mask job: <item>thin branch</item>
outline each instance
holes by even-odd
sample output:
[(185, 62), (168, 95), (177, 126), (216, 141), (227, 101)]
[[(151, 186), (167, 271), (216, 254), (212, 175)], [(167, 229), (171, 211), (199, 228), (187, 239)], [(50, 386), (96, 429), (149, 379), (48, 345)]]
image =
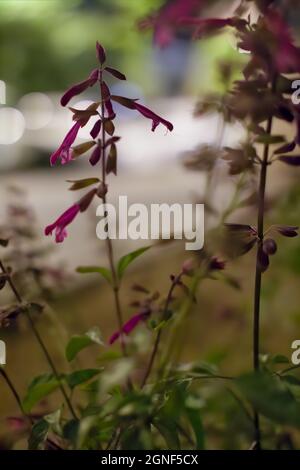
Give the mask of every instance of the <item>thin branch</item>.
[[(268, 142), (264, 147), (264, 151), (261, 166), (259, 187), (258, 200), (257, 232), (259, 240), (257, 248), (255, 280), (254, 299), (253, 339), (253, 367), (255, 371), (258, 371), (260, 367), (259, 362), (260, 338), (260, 308), (261, 290), (262, 272), (259, 265), (259, 252), (262, 246), (264, 235), (264, 219), (265, 201), (266, 183), (270, 144)], [(254, 408), (254, 415), (255, 437), (256, 447), (259, 451), (261, 447), (261, 437), (259, 416), (256, 410)], [(267, 123), (266, 132), (267, 135), (271, 135), (273, 120), (273, 116), (270, 116)], [(272, 91), (275, 92), (276, 88), (276, 81), (274, 77), (272, 85)]]
[[(31, 428), (34, 424), (34, 421), (32, 417), (25, 412), (21, 399), (15, 387), (7, 373), (4, 369), (4, 368), (0, 367), (0, 373), (2, 376), (7, 385), (15, 399), (19, 408), (21, 413), (24, 417), (29, 423)], [(62, 448), (48, 437), (47, 438), (47, 443), (51, 446), (57, 450), (62, 450)]]
[[(123, 326), (123, 316), (119, 294), (120, 288), (119, 282), (115, 267), (113, 247), (112, 242), (110, 238), (108, 232), (106, 240), (108, 259), (112, 275), (113, 291), (115, 307), (117, 318), (118, 326), (121, 333), (121, 346), (124, 357), (127, 355), (125, 342), (124, 339), (124, 335), (122, 330)], [(102, 123), (102, 139), (101, 143), (102, 161), (102, 183), (105, 189), (106, 181), (106, 151), (105, 147), (106, 139), (105, 128), (104, 124), (105, 120), (105, 111), (104, 98), (102, 95), (102, 83), (103, 85), (102, 72), (101, 74), (100, 82), (101, 98), (101, 109), (100, 116)], [(106, 197), (105, 191), (102, 197), (103, 203), (105, 208), (107, 202)]]
[[(37, 329), (29, 311), (30, 310), (26, 310), (26, 317), (32, 330), (37, 341), (42, 350), (51, 369), (55, 377), (58, 381), (60, 389), (68, 407), (70, 412), (75, 420), (77, 417), (75, 411), (62, 384), (60, 379), (59, 374), (47, 348), (43, 341), (43, 340)], [(11, 275), (6, 270), (4, 264), (0, 259), (0, 267), (3, 273), (7, 275), (7, 281), (19, 304), (23, 305), (23, 301), (21, 295), (18, 290), (12, 279)]]
[[(142, 381), (141, 384), (141, 388), (143, 388), (146, 384), (149, 377), (151, 373), (158, 350), (162, 335), (162, 329), (160, 329), (157, 334), (153, 348), (147, 368)], [(172, 295), (175, 288), (179, 283), (183, 274), (183, 272), (180, 273), (180, 274), (173, 279), (172, 283), (167, 296), (164, 308), (162, 315), (162, 319), (165, 316), (169, 308), (172, 299)]]

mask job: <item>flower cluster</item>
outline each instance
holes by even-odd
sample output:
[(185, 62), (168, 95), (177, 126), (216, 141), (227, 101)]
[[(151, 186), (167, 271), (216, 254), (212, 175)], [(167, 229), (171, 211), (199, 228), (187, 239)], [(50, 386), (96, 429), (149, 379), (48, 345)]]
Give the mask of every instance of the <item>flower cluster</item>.
[[(152, 121), (152, 132), (160, 124), (166, 127), (169, 131), (173, 131), (173, 125), (145, 106), (139, 103), (137, 99), (131, 99), (121, 96), (112, 95), (104, 78), (107, 73), (120, 80), (126, 80), (125, 75), (118, 70), (106, 65), (106, 54), (104, 49), (97, 41), (96, 46), (96, 53), (100, 66), (92, 71), (87, 79), (70, 87), (61, 98), (61, 105), (66, 106), (73, 97), (98, 84), (100, 88), (100, 97), (99, 102), (94, 102), (83, 111), (72, 107), (69, 108), (73, 115), (74, 124), (59, 147), (50, 157), (50, 164), (54, 165), (59, 161), (64, 165), (93, 148), (88, 160), (93, 167), (102, 159), (102, 165), (104, 169), (104, 174), (117, 173), (117, 153), (116, 142), (121, 138), (115, 135), (115, 127), (113, 122), (116, 116), (113, 107), (113, 102), (119, 103), (125, 107), (137, 111), (146, 118)], [(45, 234), (50, 236), (55, 230), (55, 239), (57, 243), (63, 242), (67, 234), (66, 228), (76, 217), (79, 213), (85, 211), (96, 195), (104, 199), (107, 188), (102, 176), (102, 180), (95, 178), (89, 178), (73, 182), (72, 190), (80, 189), (90, 185), (99, 184), (69, 208), (53, 223), (46, 227)], [(90, 132), (91, 140), (78, 145), (74, 146), (79, 130), (87, 124), (92, 116), (97, 116), (97, 120)]]
[(179, 27), (181, 30), (184, 26), (181, 21), (184, 17), (190, 16), (200, 11), (203, 4), (205, 3), (204, 0), (174, 0), (163, 5), (158, 12), (147, 17), (139, 22), (139, 26), (142, 31), (150, 28), (154, 28), (154, 42), (161, 47), (165, 47), (169, 46), (176, 36)]

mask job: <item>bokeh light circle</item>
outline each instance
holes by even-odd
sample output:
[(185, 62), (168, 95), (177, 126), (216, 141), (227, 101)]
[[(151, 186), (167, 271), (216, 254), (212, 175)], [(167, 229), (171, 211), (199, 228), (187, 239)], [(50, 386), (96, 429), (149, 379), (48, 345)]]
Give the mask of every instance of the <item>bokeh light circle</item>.
[(18, 103), (18, 107), (24, 116), (27, 129), (33, 130), (37, 130), (42, 128), (46, 126), (51, 120), (53, 116), (54, 111), (52, 102), (46, 94), (38, 92), (33, 92), (23, 96)]
[(25, 120), (23, 114), (18, 110), (14, 108), (10, 107), (4, 107), (0, 109), (0, 144), (6, 145), (10, 145), (16, 143), (23, 135), (25, 128)]

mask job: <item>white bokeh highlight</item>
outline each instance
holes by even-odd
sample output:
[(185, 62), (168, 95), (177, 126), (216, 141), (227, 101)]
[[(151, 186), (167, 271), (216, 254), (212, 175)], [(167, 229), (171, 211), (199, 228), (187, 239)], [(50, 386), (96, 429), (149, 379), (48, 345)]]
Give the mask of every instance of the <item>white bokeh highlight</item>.
[(23, 114), (18, 110), (12, 107), (4, 107), (0, 109), (0, 144), (6, 145), (10, 145), (15, 143), (20, 140), (23, 135), (25, 128), (25, 120)]
[(32, 130), (37, 130), (47, 126), (53, 117), (54, 111), (53, 105), (51, 100), (46, 94), (38, 92), (34, 92), (25, 95), (21, 98), (18, 104), (18, 107), (22, 113), (25, 119), (26, 128)]

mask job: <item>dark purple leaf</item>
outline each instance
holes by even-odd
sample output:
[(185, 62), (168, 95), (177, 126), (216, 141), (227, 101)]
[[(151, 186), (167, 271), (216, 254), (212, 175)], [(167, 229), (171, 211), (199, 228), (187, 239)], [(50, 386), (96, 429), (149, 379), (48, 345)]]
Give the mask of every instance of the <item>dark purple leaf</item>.
[(96, 44), (96, 55), (101, 65), (105, 62), (106, 58), (106, 55), (104, 47), (97, 41)]
[(99, 134), (99, 133), (101, 129), (101, 125), (102, 123), (100, 119), (98, 120), (97, 120), (92, 129), (90, 133), (91, 137), (94, 139), (96, 139)]
[(105, 106), (108, 116), (109, 120), (113, 120), (114, 119), (116, 115), (113, 108), (112, 103), (110, 99), (109, 99), (105, 101)]
[(257, 233), (255, 228), (249, 225), (242, 224), (226, 223), (224, 224), (227, 229), (234, 232), (243, 232), (251, 234), (256, 234)]
[(244, 244), (241, 248), (241, 255), (243, 255), (249, 252), (254, 246), (257, 242), (257, 238), (255, 238), (250, 241)]
[(71, 99), (75, 96), (81, 93), (87, 89), (89, 87), (94, 85), (98, 79), (99, 77), (99, 73), (98, 69), (94, 69), (91, 73), (89, 77), (85, 80), (74, 85), (68, 89), (62, 97), (61, 100), (61, 104), (62, 106), (66, 106)]
[(114, 143), (115, 143), (120, 140), (120, 137), (116, 136), (110, 138), (106, 141), (105, 145), (104, 149), (105, 148)]
[(257, 256), (258, 266), (261, 272), (265, 272), (268, 269), (269, 265), (269, 257), (264, 251), (262, 248), (263, 247), (259, 247)]
[(126, 76), (124, 74), (117, 70), (113, 68), (109, 67), (105, 67), (105, 70), (115, 77), (116, 78), (120, 79), (121, 80), (126, 80)]
[(110, 97), (110, 91), (108, 86), (104, 80), (101, 84), (101, 90), (102, 100), (108, 100)]
[(275, 227), (278, 232), (279, 233), (284, 236), (292, 238), (298, 236), (298, 233), (299, 227), (295, 226), (277, 226)]
[(89, 159), (90, 164), (93, 166), (95, 166), (98, 162), (100, 160), (101, 154), (101, 150), (99, 145), (97, 145), (97, 146), (92, 153)]
[(90, 191), (78, 201), (78, 204), (80, 208), (80, 212), (84, 212), (89, 206), (93, 199), (97, 191), (97, 189), (93, 189)]
[(287, 164), (294, 166), (300, 166), (300, 155), (292, 156), (286, 155), (282, 155), (278, 157), (278, 161), (279, 160)]
[(275, 116), (280, 119), (291, 123), (292, 122), (294, 121), (294, 115), (288, 107), (288, 106), (283, 105), (279, 105), (277, 110), (276, 111)]
[(268, 255), (273, 255), (276, 253), (277, 249), (277, 245), (275, 241), (273, 239), (269, 238), (265, 240), (264, 239), (263, 246), (263, 251)]
[(273, 153), (277, 155), (279, 154), (292, 152), (295, 149), (296, 145), (295, 141), (292, 141), (292, 142), (285, 144), (279, 148)]

